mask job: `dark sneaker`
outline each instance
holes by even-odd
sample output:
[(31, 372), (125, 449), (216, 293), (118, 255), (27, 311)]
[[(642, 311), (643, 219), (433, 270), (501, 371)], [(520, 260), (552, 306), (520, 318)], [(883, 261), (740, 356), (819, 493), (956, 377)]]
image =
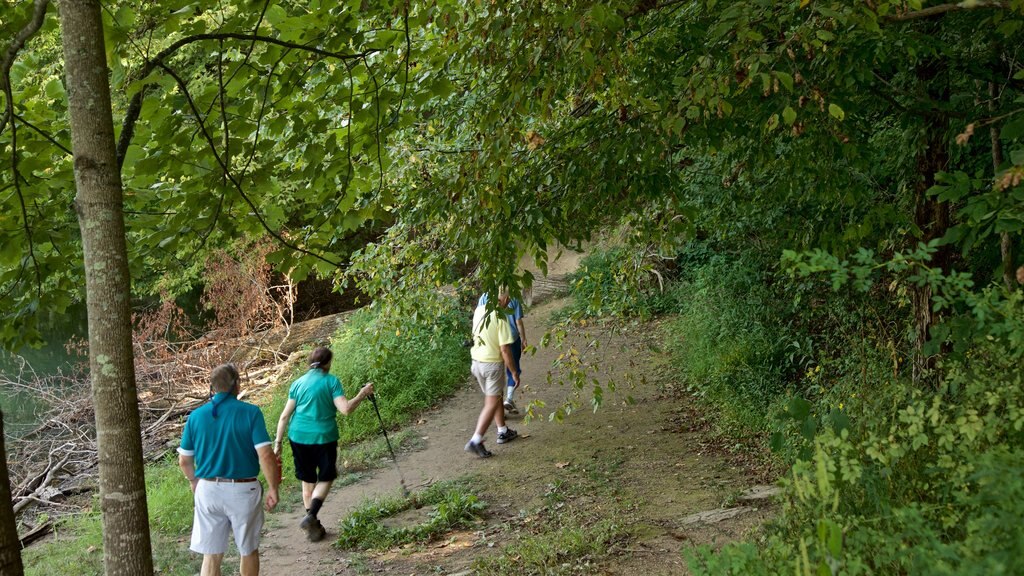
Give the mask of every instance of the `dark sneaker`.
[(516, 430), (508, 428), (505, 433), (499, 433), (497, 436), (497, 444), (503, 444), (509, 442), (517, 438), (518, 434)]
[(299, 527), (304, 531), (310, 534), (312, 533), (312, 529), (317, 525), (319, 525), (318, 519), (314, 516), (308, 513), (300, 521)]
[(515, 403), (510, 399), (505, 400), (503, 405), (505, 412), (518, 415), (519, 411)]
[(476, 455), (481, 458), (487, 458), (493, 455), (493, 453), (487, 450), (484, 446), (483, 442), (475, 443), (471, 441), (465, 445), (465, 451)]
[(322, 540), (326, 535), (326, 531), (318, 519), (315, 519), (312, 525), (307, 534), (309, 541), (314, 542), (318, 542)]

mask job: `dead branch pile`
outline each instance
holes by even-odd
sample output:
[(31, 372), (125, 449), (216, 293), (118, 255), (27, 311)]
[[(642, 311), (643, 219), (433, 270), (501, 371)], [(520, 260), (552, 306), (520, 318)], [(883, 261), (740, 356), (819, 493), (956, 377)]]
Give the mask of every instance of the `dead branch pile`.
[[(288, 281), (274, 287), (268, 267), (253, 266), (222, 253), (208, 262), (209, 282), (205, 304), (215, 314), (217, 330), (200, 335), (181, 308), (168, 298), (154, 309), (134, 316), (134, 345), (135, 367), (144, 454), (148, 461), (157, 461), (170, 453), (177, 442), (186, 415), (209, 399), (208, 374), (213, 367), (226, 362), (234, 362), (243, 376), (243, 396), (260, 392), (279, 381), (290, 367), (289, 356), (281, 347), (291, 343), (291, 311), (296, 295), (295, 285)], [(55, 518), (79, 511), (85, 499), (68, 499), (95, 489), (98, 472), (93, 405), (86, 366), (72, 373), (41, 376), (22, 360), (16, 373), (0, 374), (0, 388), (36, 398), (42, 407), (35, 426), (28, 430), (9, 430), (7, 444), (13, 505), (23, 529), (23, 546), (46, 533)], [(35, 503), (45, 521), (34, 522), (22, 513)]]

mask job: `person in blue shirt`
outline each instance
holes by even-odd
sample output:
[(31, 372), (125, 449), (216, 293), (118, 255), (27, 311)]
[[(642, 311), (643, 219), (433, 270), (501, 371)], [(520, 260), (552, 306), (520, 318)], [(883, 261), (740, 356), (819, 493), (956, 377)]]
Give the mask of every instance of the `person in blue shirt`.
[[(514, 340), (510, 347), (516, 368), (516, 378), (514, 378), (510, 369), (506, 368), (506, 391), (503, 406), (506, 412), (514, 414), (519, 412), (513, 398), (521, 376), (521, 359), (523, 350), (528, 346), (524, 321), (525, 316), (519, 298), (510, 298), (505, 309), (509, 324)], [(477, 307), (486, 306), (489, 296), (485, 293), (480, 297)]]
[[(238, 400), (241, 376), (231, 363), (216, 367), (210, 374), (212, 400), (193, 411), (186, 421), (179, 449), (179, 466), (190, 483), (194, 496), (194, 518), (190, 549), (204, 555), (201, 576), (219, 576), (229, 537), (233, 534), (241, 558), (240, 575), (257, 576), (259, 572), (259, 550), (260, 534), (264, 521), (264, 508), (272, 511), (278, 502), (279, 470), (262, 413), (258, 407)], [(267, 483), (265, 496), (257, 476), (262, 469)]]

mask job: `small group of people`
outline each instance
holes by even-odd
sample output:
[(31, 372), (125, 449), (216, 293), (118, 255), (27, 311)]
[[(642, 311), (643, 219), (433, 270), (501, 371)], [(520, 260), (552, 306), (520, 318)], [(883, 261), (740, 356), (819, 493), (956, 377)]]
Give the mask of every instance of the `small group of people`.
[(527, 347), (523, 310), (519, 300), (512, 298), (506, 286), (498, 289), (498, 306), (488, 311), (488, 297), (486, 293), (480, 297), (474, 312), (472, 324), (471, 371), (484, 395), (484, 404), (479, 415), (474, 433), (465, 446), (465, 451), (485, 459), (494, 454), (484, 446), (484, 437), (492, 421), (497, 428), (496, 444), (504, 444), (518, 438), (517, 431), (507, 426), (504, 413), (517, 413), (518, 409), (514, 401), (514, 395), (521, 382), (521, 368), (520, 363), (523, 349)]
[[(321, 541), (327, 533), (317, 516), (337, 474), (338, 411), (347, 415), (374, 393), (372, 384), (365, 384), (353, 398), (347, 400), (339, 380), (330, 373), (332, 351), (322, 346), (311, 353), (309, 371), (290, 385), (287, 402), (279, 420), (275, 439), (271, 442), (261, 410), (256, 406), (239, 400), (240, 378), (238, 370), (231, 364), (220, 365), (210, 373), (210, 401), (193, 411), (186, 422), (179, 447), (179, 465), (194, 492), (194, 515), (190, 549), (203, 555), (201, 576), (219, 576), (229, 539), (233, 535), (240, 557), (240, 575), (245, 576), (259, 575), (259, 545), (265, 510), (272, 511), (278, 502), (281, 467), (282, 438), (287, 428), (297, 480), (301, 482), (303, 500), (306, 512), (299, 525), (311, 541)], [(267, 484), (265, 492), (257, 477), (262, 469)]]
[[(241, 377), (234, 364), (223, 364), (210, 373), (210, 401), (193, 411), (186, 421), (179, 448), (179, 465), (194, 492), (194, 515), (190, 549), (203, 555), (201, 576), (219, 576), (224, 554), (233, 535), (240, 557), (241, 576), (259, 575), (259, 546), (265, 511), (274, 510), (280, 498), (282, 440), (286, 433), (291, 447), (296, 477), (301, 483), (305, 513), (299, 524), (311, 542), (321, 541), (327, 532), (317, 517), (336, 477), (339, 434), (336, 413), (349, 414), (374, 393), (373, 384), (365, 384), (354, 397), (348, 399), (338, 378), (330, 373), (332, 350), (320, 346), (310, 354), (308, 371), (290, 385), (287, 401), (277, 424), (274, 441), (270, 440), (262, 411), (257, 406), (239, 400)], [(510, 296), (506, 287), (498, 291), (498, 306), (489, 311), (487, 293), (480, 297), (473, 315), (472, 371), (485, 397), (473, 436), (464, 450), (483, 458), (493, 455), (484, 445), (484, 437), (492, 421), (497, 427), (497, 445), (515, 440), (519, 433), (506, 425), (505, 412), (518, 413), (513, 396), (521, 381), (520, 358), (527, 344), (522, 305)], [(257, 477), (261, 470), (267, 482), (265, 491)]]

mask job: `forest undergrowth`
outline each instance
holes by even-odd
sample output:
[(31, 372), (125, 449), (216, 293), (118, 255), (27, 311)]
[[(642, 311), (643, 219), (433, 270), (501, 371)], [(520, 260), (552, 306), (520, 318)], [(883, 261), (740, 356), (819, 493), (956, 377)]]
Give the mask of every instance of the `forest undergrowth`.
[[(745, 542), (730, 544), (718, 552), (704, 546), (688, 554), (690, 569), (699, 574), (1019, 574), (1024, 568), (1024, 530), (1020, 523), (1024, 485), (1024, 394), (1019, 367), (1024, 310), (1020, 293), (991, 289), (979, 298), (946, 276), (935, 275), (929, 280), (948, 303), (946, 320), (937, 331), (947, 350), (925, 383), (912, 380), (905, 298), (893, 298), (881, 282), (862, 282), (880, 269), (899, 272), (898, 264), (857, 270), (856, 265), (792, 255), (783, 263), (717, 242), (690, 242), (667, 271), (675, 279), (662, 291), (653, 278), (612, 254), (597, 255), (585, 261), (572, 283), (579, 293), (578, 313), (669, 314), (665, 343), (689, 390), (716, 413), (715, 425), (724, 434), (772, 448), (776, 465), (783, 469), (780, 515)], [(610, 280), (631, 275), (637, 281), (621, 283)]]

